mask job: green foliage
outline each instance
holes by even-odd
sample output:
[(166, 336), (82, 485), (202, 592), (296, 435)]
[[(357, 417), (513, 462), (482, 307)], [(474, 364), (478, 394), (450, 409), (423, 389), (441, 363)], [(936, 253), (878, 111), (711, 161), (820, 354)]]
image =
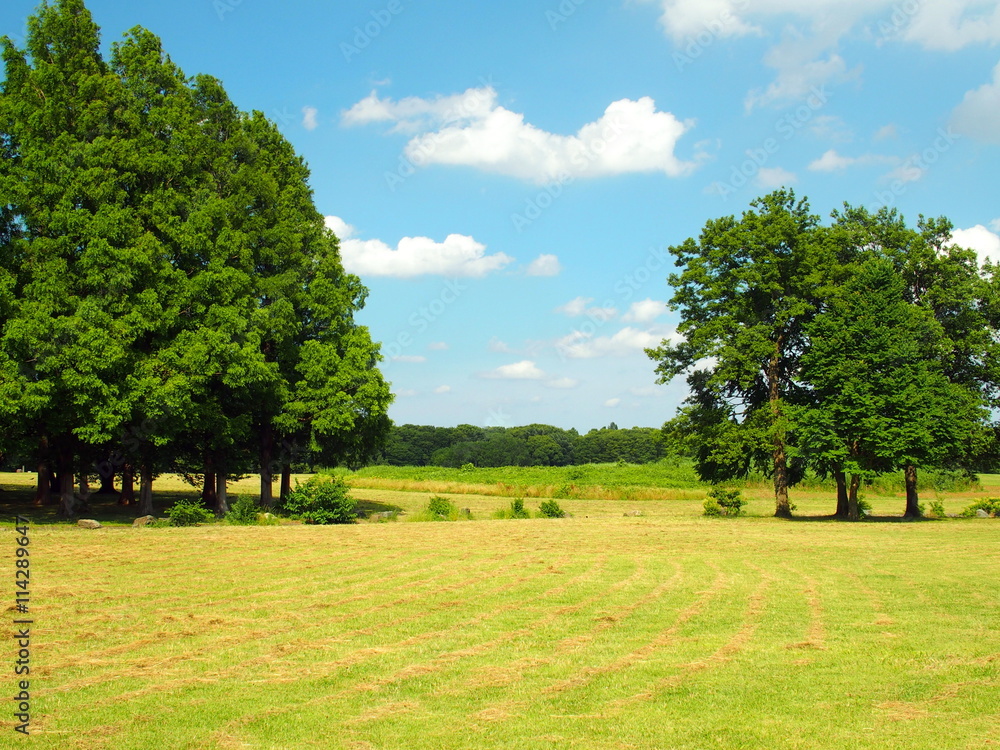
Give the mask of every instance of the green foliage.
[(929, 503), (929, 510), (926, 514), (928, 518), (942, 519), (946, 517), (946, 513), (943, 504), (940, 500), (936, 500)]
[(994, 517), (1000, 517), (1000, 498), (990, 498), (977, 501), (963, 510), (961, 514), (964, 517), (975, 517), (978, 510), (982, 510)]
[(457, 509), (454, 503), (450, 499), (439, 496), (430, 497), (426, 511), (432, 516), (441, 520), (447, 520), (457, 513)]
[(708, 492), (709, 497), (703, 504), (705, 515), (714, 516), (730, 516), (735, 517), (740, 516), (747, 501), (742, 498), (741, 490), (729, 490), (719, 487), (715, 487)]
[(293, 518), (298, 518), (308, 524), (347, 524), (357, 522), (356, 501), (349, 495), (347, 487), (340, 476), (318, 475), (309, 479), (306, 483), (297, 485), (285, 499), (276, 501), (276, 508)]
[(212, 513), (196, 501), (179, 500), (172, 505), (166, 513), (170, 526), (176, 527), (197, 525), (208, 521), (213, 517)]
[(716, 499), (712, 498), (706, 498), (703, 504), (704, 511), (704, 515), (712, 517), (719, 517), (723, 515), (723, 509)]
[(225, 517), (228, 522), (237, 525), (258, 525), (260, 513), (260, 508), (254, 498), (247, 496), (239, 496), (229, 506), (229, 510)]
[(870, 516), (872, 509), (870, 502), (863, 498), (859, 497), (857, 501), (858, 513), (859, 519), (864, 519)]
[(539, 508), (539, 515), (544, 518), (563, 518), (566, 514), (555, 499), (542, 501)]
[(461, 470), (464, 472), (470, 472), (475, 471), (476, 467), (473, 463), (466, 463), (461, 466)]
[(499, 519), (525, 519), (530, 518), (530, 514), (524, 506), (524, 500), (521, 498), (517, 498), (511, 501), (509, 508), (501, 509), (494, 513), (493, 517)]

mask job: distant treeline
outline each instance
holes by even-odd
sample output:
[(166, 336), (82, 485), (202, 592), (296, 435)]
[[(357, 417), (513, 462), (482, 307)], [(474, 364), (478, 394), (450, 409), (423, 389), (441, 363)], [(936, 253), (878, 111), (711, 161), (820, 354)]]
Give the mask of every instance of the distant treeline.
[(661, 429), (637, 427), (620, 429), (613, 423), (607, 427), (591, 430), (583, 436), (576, 429), (565, 430), (554, 426), (539, 424), (517, 427), (481, 427), (460, 424), (456, 427), (437, 427), (406, 424), (392, 426), (381, 463), (398, 466), (437, 466), (457, 468), (470, 464), (479, 467), (522, 466), (558, 466), (618, 462), (640, 464), (658, 461), (666, 455)]

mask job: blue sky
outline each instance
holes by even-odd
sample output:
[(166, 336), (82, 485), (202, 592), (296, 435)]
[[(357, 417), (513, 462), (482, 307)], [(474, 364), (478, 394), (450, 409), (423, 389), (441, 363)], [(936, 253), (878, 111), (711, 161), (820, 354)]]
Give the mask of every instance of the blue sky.
[[(135, 24), (152, 30), (186, 74), (208, 73), (220, 78), (240, 109), (262, 111), (274, 120), (310, 166), (317, 205), (341, 238), (345, 265), (364, 279), (372, 294), (360, 319), (384, 345), (386, 374), (397, 396), (390, 413), (397, 423), (507, 425), (541, 422), (584, 430), (607, 424), (657, 426), (672, 416), (685, 391), (683, 382), (656, 386), (652, 363), (641, 350), (672, 334), (677, 318), (668, 309), (669, 247), (697, 234), (708, 219), (742, 212), (753, 198), (783, 184), (808, 197), (815, 213), (825, 216), (843, 204), (898, 207), (912, 224), (919, 214), (949, 217), (958, 229), (956, 241), (1000, 261), (1000, 209), (996, 180), (1000, 161), (1000, 0), (508, 0), (503, 3), (400, 0), (353, 1), (175, 0), (170, 3), (88, 0), (107, 46)], [(0, 31), (20, 40), (35, 0), (6, 0), (0, 10)]]

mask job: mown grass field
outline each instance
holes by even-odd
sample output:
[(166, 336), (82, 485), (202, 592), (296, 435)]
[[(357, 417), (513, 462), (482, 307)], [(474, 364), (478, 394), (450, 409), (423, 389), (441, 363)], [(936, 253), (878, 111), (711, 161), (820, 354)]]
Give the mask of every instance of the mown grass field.
[[(339, 527), (283, 526), (133, 529), (113, 522), (98, 531), (41, 522), (32, 528), (32, 737), (17, 737), (7, 708), (0, 747), (79, 748), (414, 748), (985, 748), (1000, 746), (1000, 520), (847, 524), (807, 519), (788, 522), (769, 518), (770, 502), (764, 489), (751, 493), (750, 518), (710, 520), (699, 516), (701, 495), (657, 500), (565, 499), (571, 519), (438, 523), (367, 523)], [(374, 507), (395, 505), (414, 513), (427, 502), (428, 493), (372, 488), (356, 491)], [(14, 530), (8, 521), (0, 529), (0, 555), (5, 556), (4, 600), (13, 603)], [(496, 496), (464, 494), (452, 498), (483, 520), (506, 500)], [(796, 493), (800, 513), (817, 517), (831, 511), (827, 494)], [(876, 514), (900, 513), (899, 497), (871, 497)], [(950, 511), (966, 506), (968, 495), (942, 498)], [(0, 475), (9, 496), (20, 477)], [(13, 694), (13, 669), (4, 669), (6, 694)]]

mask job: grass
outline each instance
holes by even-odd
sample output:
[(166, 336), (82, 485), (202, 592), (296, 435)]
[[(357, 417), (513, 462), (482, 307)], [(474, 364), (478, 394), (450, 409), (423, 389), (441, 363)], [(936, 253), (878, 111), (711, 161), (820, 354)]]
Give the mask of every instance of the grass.
[[(986, 748), (1000, 741), (999, 591), (994, 583), (1000, 564), (1000, 522), (989, 520), (851, 524), (771, 519), (767, 492), (747, 490), (749, 518), (712, 520), (700, 517), (700, 498), (627, 502), (600, 498), (559, 500), (573, 518), (443, 523), (367, 523), (344, 527), (207, 525), (191, 528), (127, 528), (114, 521), (96, 532), (57, 522), (32, 526), (32, 747), (88, 750), (146, 748), (313, 748), (437, 750), (443, 748), (772, 748)], [(429, 494), (385, 489), (357, 490), (374, 507), (399, 507), (414, 515), (427, 506)], [(463, 494), (450, 499), (482, 519), (510, 503), (494, 495)], [(831, 510), (828, 493), (795, 493), (800, 512), (818, 518)], [(879, 514), (901, 512), (900, 497), (870, 496)], [(0, 554), (13, 560), (14, 534), (9, 522), (0, 527)], [(13, 475), (0, 475), (6, 495), (19, 495)], [(948, 495), (946, 509), (965, 507), (967, 495)], [(13, 722), (4, 716), (3, 731), (11, 738)], [(3, 598), (13, 601), (9, 575)]]

